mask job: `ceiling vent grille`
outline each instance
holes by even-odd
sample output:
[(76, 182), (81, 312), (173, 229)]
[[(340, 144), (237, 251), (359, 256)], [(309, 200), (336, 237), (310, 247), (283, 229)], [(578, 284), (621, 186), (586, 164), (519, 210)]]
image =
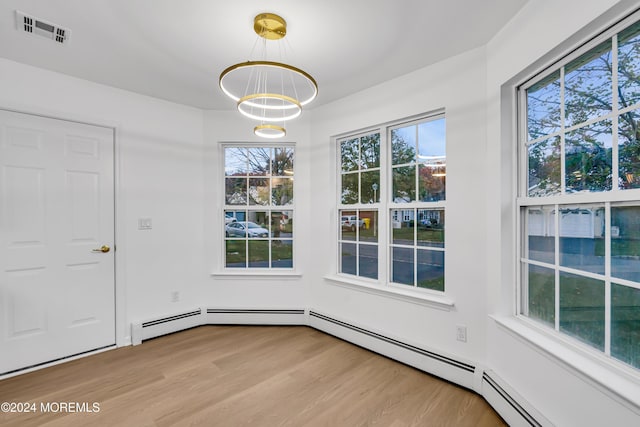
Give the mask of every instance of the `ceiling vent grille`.
[(71, 31), (62, 27), (28, 15), (23, 12), (16, 10), (16, 30), (37, 35), (47, 38), (61, 44), (67, 44)]

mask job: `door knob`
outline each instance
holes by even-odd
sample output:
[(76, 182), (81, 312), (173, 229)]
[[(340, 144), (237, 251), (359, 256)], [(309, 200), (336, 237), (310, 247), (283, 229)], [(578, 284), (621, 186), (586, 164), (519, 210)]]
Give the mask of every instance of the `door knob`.
[(108, 245), (104, 245), (99, 248), (91, 250), (93, 251), (91, 252), (98, 252), (107, 253), (110, 251), (110, 247)]

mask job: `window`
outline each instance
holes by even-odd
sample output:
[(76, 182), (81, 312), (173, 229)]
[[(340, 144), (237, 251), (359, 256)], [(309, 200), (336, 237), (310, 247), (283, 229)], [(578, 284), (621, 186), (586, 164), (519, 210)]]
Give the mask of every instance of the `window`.
[(420, 119), (338, 139), (340, 193), (338, 202), (339, 232), (338, 245), (340, 273), (375, 280), (386, 285), (444, 291), (446, 156), (445, 120), (443, 114), (436, 114)]
[(640, 131), (640, 22), (625, 28), (614, 29), (519, 88), (520, 122), (520, 163), (518, 208), (520, 212), (520, 313), (629, 365), (640, 369)]
[(224, 227), (225, 231), (224, 266), (230, 269), (292, 269), (294, 265), (293, 255), (294, 233), (293, 229), (294, 211), (294, 147), (290, 145), (276, 146), (230, 146), (224, 146), (225, 195), (224, 206)]

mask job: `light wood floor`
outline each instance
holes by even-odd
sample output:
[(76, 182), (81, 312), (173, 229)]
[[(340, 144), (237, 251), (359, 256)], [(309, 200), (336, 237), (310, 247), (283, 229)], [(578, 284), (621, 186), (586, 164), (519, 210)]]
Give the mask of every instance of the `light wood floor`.
[[(38, 371), (0, 381), (0, 401), (36, 403), (38, 412), (17, 414), (0, 413), (0, 425), (25, 427), (45, 425), (49, 427), (98, 426), (321, 426), (504, 426), (504, 422), (481, 397), (476, 394), (308, 327), (252, 326), (205, 326), (144, 342), (141, 346), (121, 348)], [(75, 402), (99, 405), (99, 413), (42, 413), (39, 405), (54, 402)]]

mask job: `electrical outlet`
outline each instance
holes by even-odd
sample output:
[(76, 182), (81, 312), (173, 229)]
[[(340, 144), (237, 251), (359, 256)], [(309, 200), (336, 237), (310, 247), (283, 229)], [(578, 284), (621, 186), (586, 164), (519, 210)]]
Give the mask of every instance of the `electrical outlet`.
[(456, 331), (456, 339), (459, 341), (463, 342), (467, 342), (467, 327), (462, 325), (458, 325)]
[(171, 302), (179, 302), (180, 300), (180, 292), (178, 291), (173, 291), (171, 294)]

